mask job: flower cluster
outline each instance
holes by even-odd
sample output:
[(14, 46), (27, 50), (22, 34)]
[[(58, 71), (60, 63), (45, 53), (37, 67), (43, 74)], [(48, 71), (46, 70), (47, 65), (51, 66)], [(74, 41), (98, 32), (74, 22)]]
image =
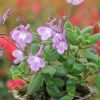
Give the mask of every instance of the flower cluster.
[(40, 26), (37, 30), (38, 33), (43, 41), (49, 39), (47, 38), (51, 38), (53, 43), (53, 47), (55, 47), (56, 48), (58, 53), (61, 54), (63, 54), (65, 51), (66, 49), (67, 51), (68, 47), (67, 41), (65, 37), (65, 33), (66, 33), (65, 29), (62, 29), (62, 20), (60, 19), (58, 23), (57, 27), (55, 27), (53, 26), (54, 22), (55, 22), (57, 21), (55, 17), (50, 23), (48, 23), (44, 26)]
[(26, 47), (27, 42), (28, 43), (31, 43), (33, 41), (33, 37), (31, 33), (30, 34), (29, 29), (30, 25), (29, 24), (25, 26), (23, 25), (18, 26), (15, 30), (12, 31), (11, 36), (14, 41), (16, 41), (17, 45), (18, 47), (18, 45), (22, 48)]

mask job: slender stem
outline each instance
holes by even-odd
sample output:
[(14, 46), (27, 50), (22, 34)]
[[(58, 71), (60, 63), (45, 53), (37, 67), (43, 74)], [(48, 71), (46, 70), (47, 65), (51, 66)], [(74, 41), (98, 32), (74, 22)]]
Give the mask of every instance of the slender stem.
[(46, 55), (50, 57), (50, 55), (44, 50), (43, 50)]
[(70, 5), (69, 10), (67, 16), (67, 20), (71, 19), (70, 18), (73, 6), (73, 4), (72, 6), (73, 0), (72, 1), (72, 2)]
[(69, 11), (67, 17), (70, 19), (71, 14), (73, 6), (71, 3), (70, 6)]

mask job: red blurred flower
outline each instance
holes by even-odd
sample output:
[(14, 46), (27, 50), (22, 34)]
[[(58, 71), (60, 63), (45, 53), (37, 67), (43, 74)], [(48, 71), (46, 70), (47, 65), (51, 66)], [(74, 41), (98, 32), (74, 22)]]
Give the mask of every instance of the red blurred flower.
[(58, 9), (58, 11), (57, 11), (60, 16), (64, 16), (65, 14), (65, 10), (63, 9)]
[(27, 4), (27, 0), (16, 0), (16, 4), (19, 6), (25, 6)]
[(32, 7), (32, 9), (35, 14), (39, 14), (41, 11), (42, 10), (42, 6), (40, 2), (35, 2)]
[(84, 22), (85, 20), (84, 16), (82, 15), (84, 14), (78, 14), (72, 17), (71, 18), (71, 23), (75, 26), (79, 24)]
[(25, 86), (25, 81), (21, 79), (16, 79), (14, 80), (9, 80), (7, 83), (7, 85), (8, 89), (12, 89), (16, 88), (21, 89)]
[(97, 52), (100, 56), (100, 40), (98, 40), (95, 46)]
[(95, 8), (91, 10), (88, 17), (89, 20), (87, 21), (88, 25), (93, 25), (98, 21), (100, 21), (100, 11), (99, 13), (98, 9)]
[(14, 50), (18, 50), (18, 49), (15, 45), (14, 41), (10, 39), (10, 37), (5, 35), (1, 35), (3, 36), (0, 36), (0, 48), (4, 49), (4, 52), (9, 60), (13, 62), (14, 60), (15, 59), (16, 59), (12, 54)]
[(97, 23), (94, 25), (93, 34), (100, 33), (100, 23)]

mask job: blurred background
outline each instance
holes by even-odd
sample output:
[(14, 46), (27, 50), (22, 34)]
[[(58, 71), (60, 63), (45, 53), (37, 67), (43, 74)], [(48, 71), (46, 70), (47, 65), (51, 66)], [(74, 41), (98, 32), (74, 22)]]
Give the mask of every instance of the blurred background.
[[(3, 14), (8, 8), (12, 8), (15, 12), (17, 16), (21, 16), (25, 22), (30, 23), (32, 27), (33, 30), (36, 31), (36, 28), (41, 25), (45, 24), (46, 21), (48, 21), (49, 16), (54, 17), (60, 18), (68, 14), (68, 13), (70, 6), (65, 0), (0, 0), (0, 16), (4, 15)], [(100, 22), (100, 0), (85, 0), (85, 2), (78, 6), (73, 7), (73, 9), (71, 15), (70, 21), (71, 21), (73, 25), (76, 25), (82, 28), (83, 28), (89, 25), (93, 25), (97, 22)], [(6, 81), (10, 78), (9, 71), (9, 62), (7, 60), (3, 60), (6, 58), (4, 56), (4, 59), (0, 59), (0, 100), (12, 100), (10, 97), (11, 97), (7, 90), (6, 85)], [(9, 17), (4, 25), (0, 24), (0, 33), (5, 33), (9, 34), (18, 24), (16, 21), (16, 17), (13, 15), (9, 16)], [(3, 99), (6, 98), (7, 96), (7, 99)], [(8, 98), (9, 96), (9, 99)]]
[[(23, 18), (26, 22), (31, 24), (33, 29), (35, 30), (39, 25), (44, 24), (47, 20), (48, 22), (48, 17), (50, 16), (59, 18), (65, 16), (63, 15), (67, 15), (69, 10), (70, 5), (68, 4), (67, 4), (66, 0), (5, 0), (0, 0), (0, 15), (2, 15), (8, 8), (12, 8), (18, 16), (22, 16)], [(73, 9), (71, 15), (71, 21), (73, 24), (74, 25), (80, 25), (78, 26), (83, 27), (87, 25), (92, 25), (97, 22), (100, 21), (100, 0), (85, 0), (85, 2), (78, 6), (73, 7)], [(10, 32), (16, 25), (15, 16), (11, 15), (13, 16), (10, 16), (8, 20), (7, 20), (5, 25), (0, 25), (0, 27), (3, 27), (0, 30), (0, 32)]]

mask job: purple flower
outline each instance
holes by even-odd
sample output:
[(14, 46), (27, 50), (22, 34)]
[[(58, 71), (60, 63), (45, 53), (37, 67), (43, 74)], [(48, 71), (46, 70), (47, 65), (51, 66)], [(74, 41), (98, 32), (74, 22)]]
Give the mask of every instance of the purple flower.
[(36, 55), (33, 55), (29, 57), (27, 61), (28, 61), (28, 65), (29, 64), (31, 69), (36, 72), (40, 70), (40, 68), (46, 67), (45, 66), (45, 62), (43, 58), (41, 57), (42, 55), (43, 50), (44, 46), (45, 45), (41, 45), (40, 48), (40, 49)]
[(73, 5), (77, 5), (81, 4), (84, 0), (66, 0), (67, 2), (73, 4)]
[(8, 8), (10, 9), (6, 10), (6, 11), (0, 19), (0, 23), (4, 24), (8, 16), (11, 14), (12, 10), (13, 9)]
[(65, 36), (66, 30), (62, 30), (61, 27), (62, 29), (62, 20), (59, 20), (58, 26), (55, 30), (55, 32), (52, 39), (53, 45), (57, 50), (57, 51), (59, 54), (63, 54), (65, 51), (66, 49), (67, 51), (68, 47), (67, 41)]
[(53, 25), (56, 20), (56, 18), (54, 18), (50, 23), (46, 23), (46, 25), (42, 26), (40, 26), (37, 30), (37, 31), (41, 38), (41, 40), (45, 41), (46, 40), (51, 37), (53, 32), (52, 33), (53, 29)]
[(14, 50), (12, 53), (12, 55), (16, 58), (13, 60), (14, 64), (18, 64), (23, 58), (24, 56), (22, 51), (18, 50)]
[(25, 25), (21, 25), (19, 26), (13, 31), (11, 35), (12, 39), (16, 41), (18, 45), (20, 45), (23, 49), (25, 47), (27, 43), (31, 43), (33, 39), (33, 38), (32, 34), (28, 31), (29, 27), (29, 25), (23, 26)]
[(66, 40), (65, 37), (64, 32), (65, 34), (65, 30), (64, 29), (63, 33), (56, 33), (54, 37), (53, 36), (52, 41), (54, 45), (54, 47), (58, 50), (56, 51), (60, 54), (63, 54), (65, 51), (66, 50), (68, 49), (68, 45)]

